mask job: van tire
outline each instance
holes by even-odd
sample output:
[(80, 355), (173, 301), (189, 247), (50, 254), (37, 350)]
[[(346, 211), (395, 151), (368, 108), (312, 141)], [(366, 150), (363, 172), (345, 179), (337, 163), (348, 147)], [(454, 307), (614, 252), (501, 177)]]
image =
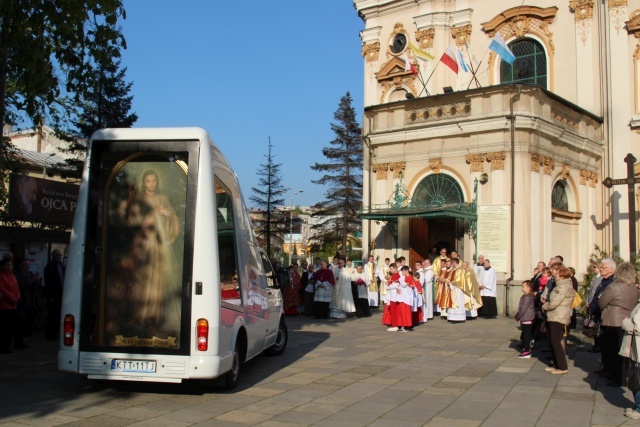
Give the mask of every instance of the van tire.
[(233, 358), (231, 370), (224, 374), (224, 389), (231, 390), (237, 387), (240, 374), (241, 364), (242, 364), (241, 359), (240, 353), (237, 341), (233, 353)]
[(281, 320), (278, 327), (275, 343), (265, 351), (268, 356), (279, 356), (283, 354), (287, 346), (288, 340), (288, 329), (284, 320)]

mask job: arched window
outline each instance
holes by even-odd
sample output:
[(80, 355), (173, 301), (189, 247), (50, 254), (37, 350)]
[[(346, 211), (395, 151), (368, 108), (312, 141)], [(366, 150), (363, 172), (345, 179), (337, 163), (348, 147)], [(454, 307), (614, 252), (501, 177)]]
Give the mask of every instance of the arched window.
[(412, 198), (412, 204), (419, 206), (438, 206), (459, 204), (464, 202), (463, 192), (460, 186), (452, 176), (442, 173), (427, 175), (417, 186)]
[(567, 192), (566, 185), (563, 181), (558, 181), (554, 186), (552, 192), (552, 208), (561, 211), (566, 212), (570, 212), (569, 205), (569, 201)]
[(521, 39), (509, 44), (510, 49), (516, 57), (515, 62), (511, 65), (501, 59), (500, 66), (500, 79), (501, 83), (514, 83), (535, 84), (547, 89), (547, 59), (542, 45), (538, 42), (532, 39)]

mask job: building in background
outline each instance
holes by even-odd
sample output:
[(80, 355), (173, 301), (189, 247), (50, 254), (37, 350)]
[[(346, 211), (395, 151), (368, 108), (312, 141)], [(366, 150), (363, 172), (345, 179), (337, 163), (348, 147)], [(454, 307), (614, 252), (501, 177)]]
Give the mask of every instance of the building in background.
[[(275, 215), (279, 215), (286, 226), (282, 232), (280, 232), (279, 239), (283, 244), (277, 245), (272, 244), (273, 257), (278, 261), (287, 265), (289, 258), (289, 252), (293, 249), (292, 260), (300, 264), (302, 259), (311, 260), (313, 253), (309, 250), (313, 243), (316, 243), (315, 234), (311, 228), (317, 223), (317, 218), (311, 216), (313, 211), (311, 207), (303, 206), (296, 206), (293, 213), (293, 219), (291, 220), (291, 206), (277, 206), (275, 210)], [(250, 208), (249, 213), (255, 228), (263, 219), (264, 211), (258, 209)], [(266, 244), (262, 237), (258, 237), (258, 241), (261, 247), (265, 248)], [(290, 243), (291, 235), (293, 239), (293, 248)]]
[[(622, 257), (629, 258), (629, 217), (635, 222), (635, 212), (629, 212), (626, 186), (609, 189), (602, 185), (603, 177), (626, 178), (625, 156), (629, 153), (640, 159), (640, 0), (580, 0), (523, 2), (519, 0), (354, 0), (355, 8), (363, 20), (364, 105), (363, 136), (365, 141), (363, 239), (378, 258), (404, 255), (412, 261), (425, 257), (432, 246), (457, 250), (465, 261), (471, 261), (480, 253), (491, 260), (503, 284), (516, 284), (530, 277), (537, 262), (559, 254), (583, 276), (595, 244), (608, 250), (618, 245)], [(501, 37), (516, 57), (511, 65), (489, 48), (490, 44)], [(509, 287), (500, 287), (503, 312), (517, 303), (518, 291), (506, 296)], [(422, 61), (431, 54), (434, 60)]]
[(9, 137), (16, 150), (15, 155), (24, 165), (24, 170), (19, 173), (10, 175), (9, 183), (9, 197), (7, 201), (9, 209), (9, 221), (0, 224), (0, 254), (11, 251), (16, 258), (28, 257), (31, 261), (31, 269), (43, 276), (43, 270), (53, 249), (59, 249), (66, 256), (77, 198), (78, 188), (77, 180), (70, 179), (67, 175), (68, 169), (65, 160), (71, 156), (66, 151), (67, 143), (56, 137), (53, 129), (44, 125), (40, 128), (15, 131), (9, 126), (4, 126), (3, 135)]

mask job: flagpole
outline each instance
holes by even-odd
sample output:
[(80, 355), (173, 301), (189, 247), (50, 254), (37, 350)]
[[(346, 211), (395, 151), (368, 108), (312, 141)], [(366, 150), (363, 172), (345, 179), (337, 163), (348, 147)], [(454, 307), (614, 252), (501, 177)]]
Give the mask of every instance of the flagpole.
[[(424, 83), (424, 88), (426, 91), (426, 85), (430, 80), (432, 76), (437, 68), (437, 67), (441, 61), (438, 61), (435, 66), (428, 78), (425, 84)], [(418, 96), (419, 97), (422, 92), (422, 90)], [(427, 92), (428, 94), (428, 91)]]
[(426, 84), (423, 79), (421, 74), (421, 70), (420, 70), (417, 75), (418, 75), (418, 78), (421, 83), (423, 87), (423, 88), (418, 96), (419, 97), (423, 90), (425, 91), (427, 96), (430, 96), (430, 94), (427, 88), (426, 89)]
[[(481, 86), (477, 78), (476, 73), (478, 69), (477, 67), (474, 71), (473, 62), (474, 61), (470, 61), (470, 65), (473, 77), (470, 82), (467, 88), (468, 89), (469, 89), (471, 84), (474, 80), (476, 82), (477, 88), (480, 88)], [(478, 64), (478, 68), (479, 66), (481, 64)]]
[(474, 69), (473, 64), (473, 60), (472, 55), (470, 52), (470, 48), (465, 36), (464, 41), (465, 39), (465, 45), (470, 62), (469, 63), (472, 73), (473, 78), (470, 82), (467, 88), (468, 90), (470, 87), (471, 83), (475, 80), (477, 87), (478, 88), (482, 87), (478, 80), (476, 75), (478, 68)]
[[(480, 66), (485, 58), (490, 49), (488, 47), (485, 53), (478, 64), (476, 68), (476, 70), (479, 70)], [(469, 84), (467, 88), (468, 89), (469, 89), (471, 84), (473, 81), (473, 79), (472, 79)], [(475, 78), (475, 73), (474, 76)], [(476, 80), (477, 82), (477, 77)]]
[(481, 86), (476, 76), (477, 69), (478, 71), (480, 66), (481, 62), (482, 64), (482, 59), (478, 64), (478, 65), (475, 72), (473, 69), (473, 66), (472, 69), (473, 79), (471, 79), (468, 85), (467, 89), (469, 89), (472, 83), (475, 81), (477, 85), (477, 87), (481, 87)]

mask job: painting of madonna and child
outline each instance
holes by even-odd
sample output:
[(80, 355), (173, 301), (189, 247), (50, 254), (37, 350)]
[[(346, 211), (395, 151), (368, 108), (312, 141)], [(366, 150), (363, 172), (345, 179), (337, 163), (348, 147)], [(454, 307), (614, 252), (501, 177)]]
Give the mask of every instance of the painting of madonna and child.
[(105, 187), (107, 205), (104, 211), (104, 234), (105, 249), (103, 253), (102, 321), (99, 322), (103, 345), (132, 347), (179, 348), (181, 323), (185, 214), (187, 187), (187, 165), (184, 161), (157, 155), (145, 155), (118, 162), (112, 171)]

